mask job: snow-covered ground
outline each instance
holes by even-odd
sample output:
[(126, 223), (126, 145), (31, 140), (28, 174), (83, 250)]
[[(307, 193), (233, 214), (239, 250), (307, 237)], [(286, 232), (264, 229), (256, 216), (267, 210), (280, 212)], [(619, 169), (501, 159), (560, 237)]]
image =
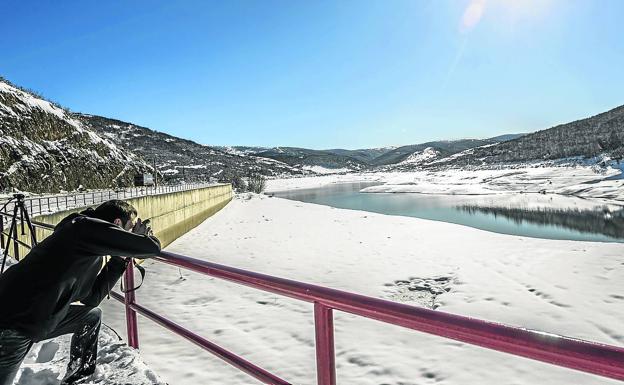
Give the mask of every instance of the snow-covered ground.
[(392, 174), (380, 173), (350, 173), (346, 174), (338, 174), (302, 177), (297, 178), (275, 179), (267, 180), (266, 193), (278, 191), (304, 189), (321, 187), (332, 184), (356, 182), (375, 182), (382, 183)]
[[(130, 348), (105, 326), (103, 326), (99, 337), (99, 348), (96, 371), (93, 375), (86, 379), (80, 384), (87, 385), (93, 384), (156, 385), (165, 385), (164, 381), (150, 368), (143, 362), (137, 350)], [(58, 385), (65, 374), (69, 353), (71, 335), (66, 335), (55, 339), (35, 344), (27, 356), (21, 367), (14, 384), (19, 385)]]
[[(624, 308), (621, 282), (624, 277), (623, 244), (544, 240), (497, 234), (446, 223), (333, 208), (258, 195), (239, 195), (227, 207), (169, 246), (167, 250), (223, 264), (449, 312), (616, 345), (624, 345), (624, 334), (621, 330)], [(149, 277), (137, 296), (141, 303), (295, 384), (315, 384), (313, 310), (312, 305), (184, 271), (163, 264), (146, 262)], [(501, 379), (510, 384), (608, 384), (614, 381), (495, 352), (336, 312), (335, 317), (338, 384), (361, 385), (396, 384), (501, 384)], [(141, 357), (168, 382), (174, 384), (255, 384), (254, 380), (140, 316)], [(104, 306), (105, 321), (123, 331), (124, 319), (121, 305), (109, 300)], [(305, 184), (319, 183), (299, 179)]]
[[(239, 194), (228, 206), (169, 246), (167, 250), (227, 265), (458, 314), (622, 346), (624, 338), (621, 328), (624, 312), (622, 244), (548, 240), (498, 234), (447, 223), (339, 209), (266, 196)], [(314, 326), (312, 305), (147, 261), (148, 278), (137, 294), (139, 302), (295, 384), (315, 384)], [(557, 384), (610, 384), (614, 381), (495, 352), (337, 312), (335, 317), (338, 384), (350, 385), (487, 384)], [(269, 181), (269, 191), (316, 187), (341, 182), (370, 181), (386, 184), (369, 190), (373, 192), (394, 191), (437, 193), (518, 194), (547, 190), (548, 196), (556, 196), (564, 206), (567, 199), (554, 192), (586, 197), (588, 206), (605, 203), (622, 204), (622, 180), (613, 178), (617, 171), (599, 173), (587, 168), (528, 168), (524, 170), (506, 170), (336, 175)], [(102, 328), (100, 366), (91, 383), (159, 383), (154, 371), (170, 384), (254, 384), (258, 382), (146, 319), (140, 318), (140, 360), (135, 351), (119, 344), (106, 327)], [(31, 352), (18, 384), (54, 384), (64, 371), (63, 349), (67, 349), (67, 340), (57, 339), (49, 345), (40, 344)], [(103, 303), (104, 321), (125, 337), (125, 317), (122, 305), (111, 299)]]
[(304, 170), (311, 171), (315, 173), (324, 175), (327, 174), (331, 174), (348, 173), (353, 171), (352, 169), (346, 168), (328, 168), (320, 166), (301, 166), (302, 170)]

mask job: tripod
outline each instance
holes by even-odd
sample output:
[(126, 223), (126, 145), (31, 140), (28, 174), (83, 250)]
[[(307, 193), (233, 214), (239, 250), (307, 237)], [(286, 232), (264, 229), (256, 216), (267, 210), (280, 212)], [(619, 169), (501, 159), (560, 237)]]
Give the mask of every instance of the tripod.
[[(25, 230), (25, 223), (28, 228), (31, 236), (32, 248), (37, 244), (36, 235), (34, 227), (31, 222), (28, 212), (24, 204), (25, 195), (17, 193), (12, 196), (14, 197), (8, 200), (0, 210), (2, 213), (10, 202), (14, 201), (13, 213), (11, 219), (6, 244), (4, 245), (2, 266), (0, 272), (1, 275), (4, 271), (6, 260), (10, 246), (11, 240), (13, 241), (14, 249), (16, 250), (15, 255), (17, 260), (17, 250), (20, 242), (17, 233), (17, 229), (18, 211), (19, 213), (19, 219), (21, 227), (21, 235), (26, 235)], [(2, 225), (2, 231), (4, 231), (4, 227)]]

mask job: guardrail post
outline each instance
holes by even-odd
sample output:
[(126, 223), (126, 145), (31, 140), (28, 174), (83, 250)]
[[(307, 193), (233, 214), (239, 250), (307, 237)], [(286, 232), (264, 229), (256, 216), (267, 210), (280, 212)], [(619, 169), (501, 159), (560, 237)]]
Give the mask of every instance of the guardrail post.
[[(126, 311), (127, 330), (128, 338), (128, 345), (136, 349), (139, 349), (138, 334), (138, 329), (136, 312), (129, 306), (135, 303), (135, 291), (131, 291), (124, 293), (124, 299)], [(131, 261), (127, 267), (124, 276), (124, 282), (125, 290), (131, 290), (134, 286), (134, 275), (133, 264)]]
[(334, 342), (333, 313), (332, 309), (315, 301), (314, 306), (316, 345), (317, 373), (317, 381), (318, 385), (336, 385), (335, 365)]

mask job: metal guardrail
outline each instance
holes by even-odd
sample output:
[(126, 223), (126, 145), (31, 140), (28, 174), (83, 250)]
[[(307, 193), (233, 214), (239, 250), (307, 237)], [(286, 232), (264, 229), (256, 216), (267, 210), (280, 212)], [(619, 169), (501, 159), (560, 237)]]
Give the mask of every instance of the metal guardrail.
[[(168, 252), (161, 252), (154, 260), (221, 279), (314, 304), (316, 343), (317, 383), (321, 385), (336, 385), (333, 318), (333, 309), (482, 347), (618, 380), (624, 381), (624, 348), (546, 333), (403, 304), (319, 286), (238, 269)], [(138, 329), (136, 313), (140, 314), (223, 359), (227, 362), (266, 384), (285, 385), (289, 383), (236, 355), (137, 303), (133, 292), (124, 295), (114, 292), (110, 295), (125, 304), (127, 319), (129, 345), (138, 348)], [(133, 287), (134, 281), (133, 271), (130, 264), (124, 278), (126, 287)], [(33, 225), (51, 230), (53, 226), (35, 221)]]
[[(127, 199), (137, 197), (164, 194), (173, 192), (184, 191), (217, 185), (219, 183), (190, 183), (181, 185), (168, 185), (136, 187), (128, 188), (98, 190), (79, 193), (57, 194), (53, 195), (29, 197), (25, 199), (25, 206), (32, 217), (77, 208), (89, 206), (104, 202), (111, 199)], [(12, 202), (7, 205), (7, 211), (11, 212), (13, 208)], [(1, 201), (0, 206), (4, 206)]]

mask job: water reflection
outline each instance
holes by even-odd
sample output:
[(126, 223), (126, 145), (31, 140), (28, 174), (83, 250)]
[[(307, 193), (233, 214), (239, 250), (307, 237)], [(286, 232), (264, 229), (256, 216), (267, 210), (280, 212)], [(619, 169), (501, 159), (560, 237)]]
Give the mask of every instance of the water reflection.
[(615, 211), (605, 208), (601, 210), (557, 209), (539, 208), (533, 209), (523, 208), (485, 207), (473, 205), (462, 205), (457, 208), (472, 215), (479, 213), (491, 215), (495, 218), (502, 217), (512, 221), (519, 226), (529, 223), (545, 226), (556, 226), (584, 233), (600, 234), (616, 239), (620, 239), (624, 238), (624, 209), (620, 209)]
[(271, 194), (288, 199), (346, 209), (359, 210), (391, 215), (409, 216), (464, 225), (493, 232), (540, 238), (608, 242), (624, 242), (624, 209), (620, 206), (606, 206), (601, 202), (565, 196), (533, 194), (510, 194), (471, 196), (465, 195), (432, 195), (412, 193), (359, 193), (363, 189), (380, 183), (363, 182), (330, 185), (325, 187), (277, 192)]

